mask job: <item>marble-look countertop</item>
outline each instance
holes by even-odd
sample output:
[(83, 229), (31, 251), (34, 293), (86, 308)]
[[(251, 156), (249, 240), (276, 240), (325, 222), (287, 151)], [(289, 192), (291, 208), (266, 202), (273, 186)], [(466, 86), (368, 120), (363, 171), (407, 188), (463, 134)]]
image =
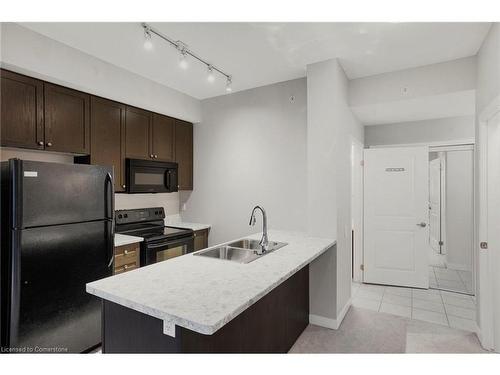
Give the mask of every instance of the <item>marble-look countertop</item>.
[[(333, 239), (310, 237), (301, 233), (274, 231), (269, 231), (269, 240), (274, 241), (285, 242), (289, 244), (250, 263), (245, 264), (188, 254), (93, 282), (87, 284), (86, 289), (88, 293), (157, 318), (163, 320), (164, 334), (175, 337), (175, 324), (203, 334), (212, 334), (313, 260), (335, 244)], [(254, 234), (244, 238), (260, 239), (261, 234)]]
[(164, 221), (166, 226), (172, 226), (180, 228), (188, 229), (192, 229), (194, 231), (208, 229), (212, 226), (209, 224), (194, 223), (183, 221), (180, 215), (176, 214), (178, 215), (170, 215), (166, 217)]
[(130, 244), (135, 243), (142, 242), (144, 238), (140, 237), (127, 235), (121, 234), (116, 233), (114, 236), (114, 246), (116, 247)]

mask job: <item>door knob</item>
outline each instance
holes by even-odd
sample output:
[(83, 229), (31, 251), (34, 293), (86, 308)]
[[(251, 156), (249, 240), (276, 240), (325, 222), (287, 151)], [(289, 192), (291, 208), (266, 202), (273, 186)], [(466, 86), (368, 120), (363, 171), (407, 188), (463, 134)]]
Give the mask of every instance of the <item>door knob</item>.
[(426, 227), (428, 225), (424, 222), (422, 222), (415, 225), (422, 227)]
[(124, 185), (123, 183), (122, 188), (125, 189), (126, 187), (125, 183)]

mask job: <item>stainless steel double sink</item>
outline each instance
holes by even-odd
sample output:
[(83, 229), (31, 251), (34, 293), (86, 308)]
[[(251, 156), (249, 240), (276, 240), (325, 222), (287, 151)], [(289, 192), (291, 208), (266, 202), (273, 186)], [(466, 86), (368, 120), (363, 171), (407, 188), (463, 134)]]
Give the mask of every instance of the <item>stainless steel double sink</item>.
[(261, 249), (260, 242), (259, 240), (247, 239), (243, 239), (221, 246), (201, 251), (193, 254), (197, 256), (202, 256), (242, 263), (249, 263), (266, 255), (269, 253), (287, 245), (287, 243), (269, 241), (269, 247), (267, 251), (261, 254), (256, 251)]

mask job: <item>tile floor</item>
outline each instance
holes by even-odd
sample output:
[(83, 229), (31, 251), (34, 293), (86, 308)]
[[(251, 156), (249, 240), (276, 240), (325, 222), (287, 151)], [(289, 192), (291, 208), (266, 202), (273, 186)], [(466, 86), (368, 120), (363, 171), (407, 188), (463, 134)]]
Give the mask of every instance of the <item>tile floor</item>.
[(427, 290), (366, 284), (353, 283), (352, 290), (353, 299), (352, 304), (353, 306), (370, 310), (400, 316), (414, 320), (418, 320), (464, 330), (474, 332), (476, 328), (476, 319), (475, 315), (476, 309), (474, 297), (458, 293), (432, 289)]
[(461, 292), (462, 293), (474, 294), (472, 276), (472, 272), (468, 271), (455, 270), (447, 268), (434, 266), (429, 266), (429, 283), (431, 288)]

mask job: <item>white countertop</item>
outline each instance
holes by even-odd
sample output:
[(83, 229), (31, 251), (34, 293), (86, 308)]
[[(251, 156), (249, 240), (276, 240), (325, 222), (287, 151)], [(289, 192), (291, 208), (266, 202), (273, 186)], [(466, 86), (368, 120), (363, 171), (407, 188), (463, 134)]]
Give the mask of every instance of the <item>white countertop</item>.
[(144, 238), (140, 237), (127, 235), (121, 234), (116, 233), (114, 236), (114, 246), (116, 247), (130, 244), (135, 243), (142, 242)]
[[(175, 324), (203, 334), (212, 334), (269, 292), (335, 244), (333, 239), (309, 237), (305, 234), (279, 231), (269, 231), (269, 240), (289, 243), (288, 245), (250, 263), (245, 264), (189, 254), (100, 280), (87, 284), (86, 289), (89, 293), (132, 309), (160, 319), (164, 321), (164, 333), (175, 337)], [(244, 237), (260, 239), (260, 233)]]
[(210, 224), (192, 223), (183, 221), (180, 215), (176, 214), (178, 215), (170, 215), (165, 218), (165, 225), (170, 226), (187, 229), (191, 229), (194, 231), (208, 229), (212, 226)]

